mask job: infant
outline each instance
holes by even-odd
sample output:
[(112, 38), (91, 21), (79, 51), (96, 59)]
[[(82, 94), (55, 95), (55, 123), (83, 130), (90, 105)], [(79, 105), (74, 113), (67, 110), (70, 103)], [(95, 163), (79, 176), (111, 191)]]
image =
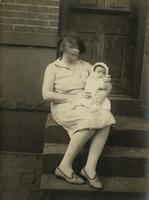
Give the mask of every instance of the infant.
[(102, 62), (99, 62), (94, 65), (93, 64), (93, 68), (87, 80), (87, 82), (85, 88), (85, 97), (82, 98), (74, 102), (73, 103), (73, 109), (80, 105), (84, 106), (88, 108), (93, 112), (97, 111), (102, 108), (110, 111), (111, 109), (111, 104), (108, 98), (107, 97), (107, 91), (109, 87), (110, 81), (111, 79), (109, 74), (109, 70), (107, 66), (107, 65)]

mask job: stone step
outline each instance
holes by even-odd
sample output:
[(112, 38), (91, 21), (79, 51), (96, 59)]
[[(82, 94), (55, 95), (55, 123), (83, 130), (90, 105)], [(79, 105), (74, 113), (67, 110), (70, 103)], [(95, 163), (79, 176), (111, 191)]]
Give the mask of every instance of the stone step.
[[(102, 191), (103, 192), (112, 192), (131, 193), (149, 193), (149, 180), (144, 178), (136, 178), (118, 177), (101, 177), (101, 181), (103, 182), (104, 188)], [(99, 192), (100, 191), (90, 187), (87, 183), (83, 185), (68, 184), (65, 180), (59, 179), (58, 178), (54, 176), (56, 175), (48, 174), (50, 175), (42, 174), (41, 179), (40, 189), (43, 190), (54, 190), (73, 191), (80, 192), (78, 191), (87, 192)]]
[[(118, 146), (137, 147), (149, 147), (149, 125), (148, 121), (145, 120), (140, 118), (131, 117), (117, 116), (116, 118), (117, 122), (116, 126), (111, 129), (108, 139), (107, 144), (113, 146)], [(49, 115), (48, 120), (50, 122), (48, 127), (46, 128), (45, 135), (45, 143), (68, 143), (69, 141), (69, 137), (66, 131), (54, 121), (51, 115)]]
[[(108, 146), (104, 148), (102, 155), (98, 163), (97, 167), (97, 171), (100, 175), (105, 176), (116, 176), (137, 177), (145, 177), (149, 176), (149, 148), (139, 148), (117, 147), (110, 147)], [(43, 173), (46, 174), (50, 173), (54, 173), (55, 169), (59, 164), (62, 159), (67, 147), (67, 144), (45, 144), (44, 150), (43, 169)], [(73, 166), (73, 167), (77, 173), (78, 173), (85, 164), (87, 157), (88, 146), (86, 146), (79, 154), (74, 161)]]
[(55, 189), (51, 189), (47, 190), (39, 190), (42, 191), (42, 195), (40, 196), (40, 200), (57, 200), (61, 199), (82, 200), (119, 200), (148, 200), (149, 195), (148, 193), (130, 192), (118, 192), (101, 191), (97, 190), (89, 191), (77, 190), (79, 191), (73, 190)]
[(135, 116), (139, 116), (141, 115), (140, 106), (140, 100), (138, 99), (132, 99), (128, 97), (124, 97), (119, 95), (120, 96), (116, 95), (110, 95), (109, 99), (110, 99), (112, 107), (112, 112), (114, 115), (118, 115)]

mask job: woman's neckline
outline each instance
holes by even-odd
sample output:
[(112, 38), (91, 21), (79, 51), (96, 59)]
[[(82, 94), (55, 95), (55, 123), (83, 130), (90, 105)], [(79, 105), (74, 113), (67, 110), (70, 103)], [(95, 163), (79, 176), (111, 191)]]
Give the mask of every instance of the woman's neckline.
[(61, 62), (69, 68), (71, 69), (75, 68), (79, 60), (75, 60), (77, 61), (73, 63), (72, 61), (72, 63), (67, 61), (65, 58), (61, 57), (60, 60)]

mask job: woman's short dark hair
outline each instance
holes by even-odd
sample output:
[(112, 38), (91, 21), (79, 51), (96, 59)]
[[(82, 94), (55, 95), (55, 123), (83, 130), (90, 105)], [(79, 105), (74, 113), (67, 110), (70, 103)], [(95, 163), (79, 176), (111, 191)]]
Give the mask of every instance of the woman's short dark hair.
[(73, 46), (74, 46), (76, 47), (77, 45), (80, 52), (80, 54), (82, 54), (86, 52), (86, 48), (84, 42), (80, 36), (79, 36), (75, 33), (65, 33), (67, 34), (63, 34), (63, 35), (59, 41), (58, 44), (59, 51), (61, 51), (63, 53), (65, 51), (65, 47), (66, 43), (67, 42)]

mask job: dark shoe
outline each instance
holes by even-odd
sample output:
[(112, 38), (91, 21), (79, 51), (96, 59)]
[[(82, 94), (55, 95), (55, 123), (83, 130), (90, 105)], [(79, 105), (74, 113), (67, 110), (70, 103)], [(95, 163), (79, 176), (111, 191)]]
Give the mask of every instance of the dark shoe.
[(96, 174), (93, 178), (90, 178), (86, 171), (85, 172), (85, 168), (83, 168), (80, 173), (80, 174), (88, 180), (90, 186), (97, 189), (103, 189), (103, 186), (101, 182), (97, 176)]
[(83, 184), (86, 182), (78, 176), (73, 172), (72, 171), (71, 177), (70, 177), (63, 172), (58, 166), (55, 171), (55, 174), (56, 176), (64, 179), (68, 182), (74, 184)]

